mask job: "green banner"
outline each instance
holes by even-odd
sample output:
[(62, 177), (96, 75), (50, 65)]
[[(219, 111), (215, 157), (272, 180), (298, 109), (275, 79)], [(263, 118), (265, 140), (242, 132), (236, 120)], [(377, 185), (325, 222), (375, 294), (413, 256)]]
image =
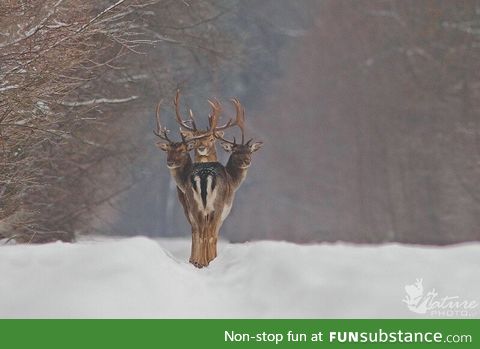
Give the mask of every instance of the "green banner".
[(123, 348), (276, 348), (401, 348), (480, 348), (477, 336), (480, 332), (480, 320), (474, 320), (0, 320), (3, 337), (3, 347), (24, 348), (46, 347), (51, 348), (104, 348), (108, 347)]

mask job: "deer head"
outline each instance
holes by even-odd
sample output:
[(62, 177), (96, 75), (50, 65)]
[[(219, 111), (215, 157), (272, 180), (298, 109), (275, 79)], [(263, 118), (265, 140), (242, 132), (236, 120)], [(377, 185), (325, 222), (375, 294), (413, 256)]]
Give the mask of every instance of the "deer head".
[(244, 144), (238, 144), (234, 142), (224, 141), (221, 145), (225, 151), (232, 153), (229, 160), (235, 168), (244, 169), (250, 167), (252, 154), (261, 148), (264, 142), (253, 142), (252, 144), (253, 139), (251, 139)]
[(236, 140), (230, 141), (217, 134), (216, 137), (222, 141), (221, 144), (224, 150), (231, 153), (225, 168), (230, 177), (229, 181), (231, 186), (235, 190), (237, 190), (245, 179), (251, 163), (252, 154), (261, 148), (263, 144), (262, 142), (255, 142), (251, 139), (245, 143), (244, 126), (244, 109), (240, 104), (238, 100), (234, 98), (233, 102), (238, 112), (239, 117), (237, 118), (238, 122), (235, 124), (241, 129), (241, 143), (237, 143)]
[(191, 163), (191, 159), (189, 153), (194, 147), (195, 137), (188, 141), (182, 136), (182, 140), (178, 142), (171, 140), (168, 136), (169, 131), (166, 127), (162, 127), (160, 120), (160, 108), (162, 101), (157, 104), (156, 115), (156, 129), (152, 132), (163, 141), (156, 142), (157, 147), (167, 153), (167, 167), (171, 170), (177, 169), (183, 167), (189, 163)]
[(236, 120), (234, 124), (240, 128), (241, 132), (241, 144), (236, 143), (235, 137), (233, 138), (233, 142), (225, 139), (222, 134), (215, 134), (215, 137), (222, 141), (221, 145), (224, 150), (231, 153), (229, 160), (230, 165), (239, 169), (245, 169), (249, 167), (251, 163), (251, 158), (252, 154), (261, 148), (264, 142), (253, 142), (252, 144), (253, 139), (248, 140), (245, 144), (245, 129), (244, 125), (245, 119), (245, 110), (237, 98), (231, 100), (235, 106), (237, 113)]
[(235, 126), (239, 121), (239, 111), (237, 108), (237, 115), (234, 122), (231, 118), (224, 126), (217, 126), (221, 111), (220, 103), (216, 100), (213, 101), (209, 100), (208, 101), (213, 111), (208, 115), (209, 125), (207, 129), (205, 130), (198, 129), (194, 118), (192, 110), (189, 110), (189, 119), (184, 121), (179, 110), (179, 104), (180, 92), (178, 89), (174, 102), (177, 122), (180, 126), (180, 131), (182, 135), (187, 141), (194, 140), (195, 158), (195, 162), (213, 162), (217, 161), (217, 157), (215, 143), (217, 136), (223, 136), (223, 131), (228, 128)]

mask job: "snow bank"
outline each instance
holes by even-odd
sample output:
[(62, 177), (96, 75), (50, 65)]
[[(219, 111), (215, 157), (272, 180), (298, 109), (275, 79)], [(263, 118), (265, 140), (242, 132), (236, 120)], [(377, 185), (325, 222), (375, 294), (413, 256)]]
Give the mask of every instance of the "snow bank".
[(75, 244), (60, 243), (32, 246), (21, 245), (0, 247), (0, 317), (95, 318), (129, 318), (254, 317), (280, 318), (291, 317), (417, 317), (421, 316), (410, 311), (402, 301), (405, 297), (405, 285), (413, 284), (416, 278), (421, 278), (426, 291), (434, 288), (440, 295), (457, 296), (464, 299), (480, 301), (480, 243), (440, 248), (410, 247), (398, 245), (372, 246), (358, 246), (342, 244), (325, 244), (305, 246), (282, 242), (267, 241), (242, 244), (221, 244), (219, 256), (207, 269), (198, 270), (187, 263), (190, 244), (188, 240), (153, 240), (138, 237), (118, 240), (81, 241)]

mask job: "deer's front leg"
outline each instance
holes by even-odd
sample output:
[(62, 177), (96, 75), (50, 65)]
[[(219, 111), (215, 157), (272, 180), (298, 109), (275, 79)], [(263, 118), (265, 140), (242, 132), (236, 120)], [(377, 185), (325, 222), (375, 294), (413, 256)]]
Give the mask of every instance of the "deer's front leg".
[(192, 238), (191, 251), (191, 255), (189, 261), (192, 264), (196, 267), (200, 268), (204, 266), (200, 263), (200, 253), (201, 249), (200, 246), (201, 244), (200, 239), (200, 235), (198, 231), (192, 228)]
[(215, 222), (210, 222), (205, 239), (205, 252), (208, 263), (217, 257), (217, 249), (218, 231), (217, 226), (218, 228), (217, 222), (213, 221)]
[(191, 254), (189, 262), (193, 264), (195, 267), (200, 268), (208, 266), (209, 262), (207, 255), (207, 243), (205, 231), (207, 227), (203, 224), (196, 226), (192, 226), (192, 237)]

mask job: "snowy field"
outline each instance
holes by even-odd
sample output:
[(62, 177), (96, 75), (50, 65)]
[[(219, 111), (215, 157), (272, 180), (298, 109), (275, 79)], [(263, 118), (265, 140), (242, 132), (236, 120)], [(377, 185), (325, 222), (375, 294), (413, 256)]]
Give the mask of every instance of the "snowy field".
[[(220, 243), (219, 256), (208, 268), (199, 270), (187, 263), (190, 245), (188, 240), (133, 238), (109, 239), (96, 237), (73, 244), (59, 243), (32, 246), (22, 245), (9, 245), (0, 247), (0, 317), (15, 318), (199, 318), (223, 317), (232, 318), (300, 318), (325, 317), (334, 318), (383, 317), (387, 318), (432, 317), (431, 313), (418, 314), (410, 310), (403, 301), (408, 293), (410, 297), (425, 296), (434, 289), (438, 299), (446, 296), (464, 300), (480, 301), (480, 244), (467, 244), (441, 248), (394, 245), (374, 246), (359, 246), (343, 244), (298, 245), (289, 243), (268, 241), (239, 244)], [(423, 278), (423, 291), (414, 283), (417, 278)], [(469, 317), (479, 317), (477, 306)]]

